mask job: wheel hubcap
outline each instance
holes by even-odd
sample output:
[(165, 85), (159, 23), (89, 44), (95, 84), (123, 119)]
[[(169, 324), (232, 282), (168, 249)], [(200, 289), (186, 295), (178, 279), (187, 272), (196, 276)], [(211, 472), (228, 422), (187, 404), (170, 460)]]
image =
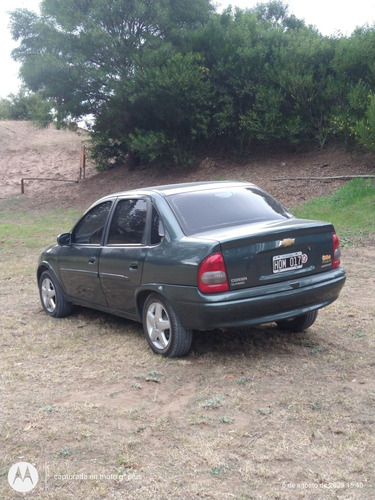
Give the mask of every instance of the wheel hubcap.
[(157, 349), (164, 350), (168, 347), (170, 340), (170, 321), (167, 313), (163, 306), (158, 302), (153, 302), (149, 307), (147, 313), (147, 329), (148, 335), (152, 343)]
[(55, 311), (56, 307), (56, 292), (53, 283), (50, 279), (46, 278), (42, 281), (41, 288), (41, 295), (44, 307), (49, 313), (53, 313)]

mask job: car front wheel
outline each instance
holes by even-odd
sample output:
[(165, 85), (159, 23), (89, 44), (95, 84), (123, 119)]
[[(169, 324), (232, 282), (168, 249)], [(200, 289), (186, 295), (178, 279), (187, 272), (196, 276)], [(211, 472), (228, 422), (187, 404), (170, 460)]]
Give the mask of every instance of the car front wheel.
[(39, 281), (39, 289), (41, 302), (44, 310), (50, 316), (57, 318), (61, 318), (70, 315), (72, 305), (65, 298), (62, 290), (56, 278), (48, 271), (44, 271), (41, 275)]
[(307, 313), (303, 315), (298, 316), (294, 318), (280, 321), (277, 322), (278, 327), (282, 330), (285, 330), (298, 333), (303, 331), (309, 328), (315, 321), (318, 315), (318, 311), (314, 310)]
[(143, 329), (148, 342), (151, 348), (155, 353), (163, 355), (167, 357), (178, 357), (186, 355), (190, 349), (192, 341), (192, 330), (183, 327), (178, 317), (170, 304), (163, 298), (157, 294), (151, 294), (147, 299), (144, 305), (143, 312)]

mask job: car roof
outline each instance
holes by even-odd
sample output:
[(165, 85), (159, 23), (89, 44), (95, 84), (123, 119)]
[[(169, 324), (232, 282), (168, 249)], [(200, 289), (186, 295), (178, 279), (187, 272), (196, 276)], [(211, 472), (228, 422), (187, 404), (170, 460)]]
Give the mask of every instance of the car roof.
[(181, 183), (164, 185), (154, 186), (125, 191), (116, 192), (101, 199), (100, 201), (110, 198), (123, 196), (149, 194), (154, 193), (165, 196), (183, 193), (194, 192), (212, 189), (242, 187), (255, 187), (255, 185), (245, 181), (205, 181), (203, 182), (199, 182)]

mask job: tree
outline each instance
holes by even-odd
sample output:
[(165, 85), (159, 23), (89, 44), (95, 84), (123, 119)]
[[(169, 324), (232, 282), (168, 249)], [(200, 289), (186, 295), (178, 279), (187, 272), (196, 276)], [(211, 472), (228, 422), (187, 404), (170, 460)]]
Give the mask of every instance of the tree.
[(287, 107), (285, 103), (286, 96), (280, 85), (277, 72), (280, 48), (286, 45), (288, 33), (306, 29), (303, 22), (296, 22), (295, 18), (288, 15), (287, 8), (280, 2), (270, 2), (245, 11), (236, 8), (234, 14), (229, 8), (221, 14), (212, 16), (210, 20), (193, 38), (193, 51), (201, 53), (208, 68), (213, 95), (212, 124), (210, 137), (222, 146), (242, 154), (247, 153), (255, 145), (260, 143), (267, 144), (284, 139), (287, 131), (285, 126)]
[(275, 81), (279, 83), (285, 98), (283, 114), (286, 119), (285, 123), (287, 134), (291, 143), (316, 141), (322, 148), (330, 134), (329, 110), (334, 100), (335, 77), (331, 68), (331, 64), (335, 51), (334, 40), (322, 37), (314, 30), (308, 28), (286, 34), (285, 42), (278, 50), (274, 69)]
[(245, 10), (228, 8), (221, 14), (215, 13), (209, 0), (42, 0), (40, 16), (23, 9), (12, 12), (12, 34), (21, 44), (12, 54), (21, 64), (21, 74), (28, 89), (49, 103), (55, 111), (55, 120), (61, 123), (87, 115), (94, 116), (92, 154), (101, 168), (122, 164), (129, 155), (134, 161), (182, 164), (189, 164), (200, 149), (216, 146), (243, 155), (259, 144), (274, 145), (280, 143), (291, 145), (312, 142), (322, 147), (330, 140), (339, 140), (350, 147), (359, 140), (368, 142), (364, 127), (372, 127), (372, 108), (369, 99), (375, 89), (375, 28), (359, 28), (349, 37), (324, 37), (315, 29), (289, 13), (287, 5), (276, 0)]
[(285, 31), (291, 29), (293, 30), (303, 28), (305, 25), (303, 20), (299, 20), (293, 15), (289, 15), (288, 9), (289, 10), (288, 6), (282, 2), (278, 0), (272, 0), (266, 3), (260, 3), (252, 10), (256, 15), (261, 22), (270, 24), (274, 28), (278, 27), (282, 27)]
[(7, 120), (28, 120), (33, 121), (36, 125), (44, 127), (45, 126), (52, 122), (52, 116), (51, 103), (47, 100), (43, 99), (40, 94), (36, 93), (28, 92), (25, 88), (21, 88), (17, 94), (10, 94), (7, 99), (0, 99), (0, 119)]
[(335, 73), (335, 99), (331, 106), (332, 114), (331, 119), (336, 135), (342, 143), (351, 148), (355, 147), (358, 139), (357, 126), (362, 120), (366, 120), (365, 116), (370, 103), (369, 99), (375, 88), (375, 53), (373, 49), (375, 42), (375, 28), (357, 28), (350, 37), (342, 37), (336, 41), (335, 55), (332, 61), (332, 68)]
[(368, 106), (366, 110), (365, 117), (360, 121), (358, 123), (356, 127), (356, 133), (360, 141), (370, 152), (375, 153), (375, 95), (369, 95), (369, 102)]
[[(189, 31), (206, 22), (213, 9), (209, 0), (190, 0), (189, 4), (182, 0), (89, 0), (42, 0), (40, 17), (25, 9), (15, 10), (11, 15), (11, 30), (14, 39), (20, 41), (19, 47), (13, 51), (13, 58), (21, 63), (21, 76), (28, 88), (51, 100), (60, 120), (78, 119), (85, 115), (92, 115), (97, 123), (104, 124), (109, 116), (116, 116), (119, 123), (112, 128), (113, 135), (106, 131), (105, 136), (113, 143), (121, 143), (123, 151), (127, 147), (129, 128), (122, 125), (117, 106), (127, 104), (128, 98), (122, 93), (127, 91), (138, 74), (144, 71), (150, 59), (150, 53), (155, 54), (154, 63), (157, 57), (161, 65), (182, 46)], [(117, 135), (122, 128), (126, 136)], [(129, 115), (128, 109), (124, 109), (125, 116)]]
[[(94, 156), (104, 169), (108, 148), (112, 149), (117, 159), (116, 163), (123, 163), (128, 152), (143, 162), (159, 162), (179, 164), (187, 164), (192, 161), (194, 146), (207, 137), (209, 128), (211, 100), (210, 87), (205, 68), (198, 56), (190, 53), (184, 55), (177, 53), (161, 65), (149, 64), (137, 72), (125, 82), (122, 91), (113, 96), (109, 106), (102, 112), (97, 121), (94, 143)], [(117, 141), (108, 140), (116, 136)]]

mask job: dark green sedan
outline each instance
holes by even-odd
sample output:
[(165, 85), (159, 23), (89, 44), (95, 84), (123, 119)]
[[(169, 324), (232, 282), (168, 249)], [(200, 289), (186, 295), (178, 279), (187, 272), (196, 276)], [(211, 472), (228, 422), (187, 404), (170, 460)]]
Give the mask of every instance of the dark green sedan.
[(245, 182), (222, 181), (169, 185), (116, 193), (101, 199), (91, 206), (69, 233), (60, 234), (56, 243), (46, 248), (40, 255), (37, 272), (41, 302), (46, 313), (55, 318), (68, 316), (74, 303), (142, 322), (147, 341), (154, 352), (171, 357), (185, 355), (190, 349), (193, 331), (246, 326), (274, 322), (282, 329), (300, 332), (311, 326), (317, 317), (317, 311), (336, 300), (345, 282), (345, 273), (340, 264), (339, 240), (331, 223), (297, 219), (271, 196), (255, 185)]

